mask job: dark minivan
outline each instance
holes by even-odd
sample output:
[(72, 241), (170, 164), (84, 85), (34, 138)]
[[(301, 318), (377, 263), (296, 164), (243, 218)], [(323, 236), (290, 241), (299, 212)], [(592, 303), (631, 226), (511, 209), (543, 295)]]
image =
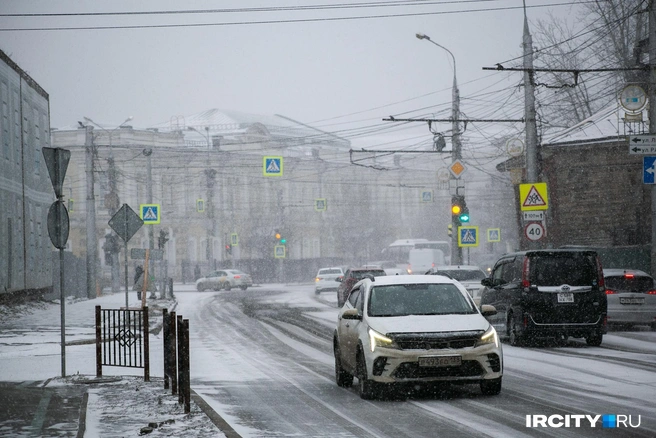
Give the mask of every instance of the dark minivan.
[(567, 339), (567, 337), (584, 337), (588, 345), (599, 346), (607, 329), (606, 323), (607, 305), (602, 267), (597, 253), (592, 250), (555, 249), (551, 250), (531, 250), (507, 254), (501, 257), (495, 264), (489, 277), (480, 282), (484, 285), (480, 305), (489, 304), (496, 308), (497, 314), (487, 318), (500, 334), (506, 334), (511, 345), (522, 345), (524, 341), (541, 338)]

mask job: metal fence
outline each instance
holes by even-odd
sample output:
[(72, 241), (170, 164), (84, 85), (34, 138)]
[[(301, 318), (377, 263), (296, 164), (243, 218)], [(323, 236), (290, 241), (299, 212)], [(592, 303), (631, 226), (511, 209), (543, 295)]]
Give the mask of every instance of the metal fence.
[(111, 366), (139, 368), (144, 368), (144, 380), (149, 382), (149, 336), (148, 307), (133, 310), (127, 309), (103, 309), (99, 306), (95, 306), (96, 326), (96, 373), (98, 377), (102, 376), (102, 366)]

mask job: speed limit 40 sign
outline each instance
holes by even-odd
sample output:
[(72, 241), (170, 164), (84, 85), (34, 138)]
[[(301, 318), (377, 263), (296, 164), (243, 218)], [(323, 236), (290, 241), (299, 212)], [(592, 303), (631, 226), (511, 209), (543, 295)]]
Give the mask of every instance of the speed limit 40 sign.
[(546, 233), (544, 228), (541, 223), (533, 222), (535, 223), (530, 223), (526, 225), (525, 230), (525, 235), (527, 239), (533, 241), (537, 241), (543, 238)]

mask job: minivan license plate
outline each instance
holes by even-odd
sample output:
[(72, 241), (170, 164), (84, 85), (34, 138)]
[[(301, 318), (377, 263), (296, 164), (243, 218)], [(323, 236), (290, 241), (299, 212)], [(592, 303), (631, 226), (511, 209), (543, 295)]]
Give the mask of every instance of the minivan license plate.
[(644, 297), (636, 297), (626, 298), (620, 297), (620, 304), (639, 305), (641, 305), (645, 303), (645, 301)]
[(557, 295), (557, 299), (558, 303), (574, 303), (574, 298), (573, 293), (558, 293)]
[(462, 362), (461, 356), (427, 356), (418, 358), (418, 363), (420, 367), (441, 367), (460, 366)]

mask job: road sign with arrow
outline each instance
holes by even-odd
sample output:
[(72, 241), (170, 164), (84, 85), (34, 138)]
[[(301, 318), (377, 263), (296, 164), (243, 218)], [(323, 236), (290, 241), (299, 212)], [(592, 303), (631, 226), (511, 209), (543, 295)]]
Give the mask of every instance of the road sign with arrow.
[(645, 155), (656, 154), (656, 135), (650, 135), (645, 135), (629, 136), (629, 154), (636, 155)]

